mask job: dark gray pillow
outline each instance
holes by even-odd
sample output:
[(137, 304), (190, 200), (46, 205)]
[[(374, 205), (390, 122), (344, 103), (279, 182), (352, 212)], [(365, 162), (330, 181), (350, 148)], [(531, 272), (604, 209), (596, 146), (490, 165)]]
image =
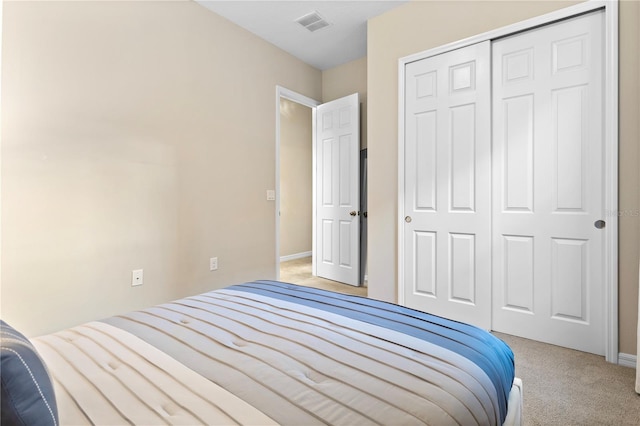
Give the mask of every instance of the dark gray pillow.
[(1, 425), (58, 425), (58, 415), (53, 386), (46, 367), (30, 341), (23, 335), (0, 319), (0, 343), (1, 421)]

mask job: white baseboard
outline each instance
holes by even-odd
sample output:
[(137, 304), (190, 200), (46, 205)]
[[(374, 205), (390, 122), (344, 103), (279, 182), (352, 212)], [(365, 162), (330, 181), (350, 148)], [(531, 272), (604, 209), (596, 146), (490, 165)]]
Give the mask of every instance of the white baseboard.
[(618, 365), (619, 365), (627, 367), (636, 368), (637, 359), (637, 355), (626, 354), (624, 353), (619, 353), (618, 360)]
[(306, 251), (308, 252), (303, 252), (290, 255), (282, 256), (280, 258), (280, 262), (284, 262), (286, 261), (298, 259), (312, 256), (312, 251)]

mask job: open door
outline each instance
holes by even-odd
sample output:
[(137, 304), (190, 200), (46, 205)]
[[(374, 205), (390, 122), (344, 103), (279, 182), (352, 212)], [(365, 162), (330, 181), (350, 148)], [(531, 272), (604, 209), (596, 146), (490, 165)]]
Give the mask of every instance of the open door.
[(315, 257), (317, 276), (356, 286), (361, 285), (360, 274), (360, 187), (359, 183), (360, 141), (359, 98), (357, 93), (318, 106), (316, 112), (316, 186), (315, 190), (316, 202), (316, 243)]

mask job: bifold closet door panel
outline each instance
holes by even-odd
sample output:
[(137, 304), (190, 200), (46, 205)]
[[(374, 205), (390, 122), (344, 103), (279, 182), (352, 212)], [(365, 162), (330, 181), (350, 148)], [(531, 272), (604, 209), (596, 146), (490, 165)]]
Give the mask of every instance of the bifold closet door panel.
[(405, 68), (405, 81), (404, 218), (403, 226), (404, 250), (403, 272), (404, 278), (404, 299), (407, 306), (477, 325), (486, 329), (490, 328), (491, 312), (491, 188), (490, 44), (488, 41), (407, 64)]

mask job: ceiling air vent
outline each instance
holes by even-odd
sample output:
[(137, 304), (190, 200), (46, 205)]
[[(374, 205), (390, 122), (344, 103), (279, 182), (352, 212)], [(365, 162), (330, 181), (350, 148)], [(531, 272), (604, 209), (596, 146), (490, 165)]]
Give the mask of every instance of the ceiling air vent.
[(295, 20), (295, 21), (304, 27), (311, 32), (313, 32), (326, 27), (330, 25), (317, 11), (313, 11)]

